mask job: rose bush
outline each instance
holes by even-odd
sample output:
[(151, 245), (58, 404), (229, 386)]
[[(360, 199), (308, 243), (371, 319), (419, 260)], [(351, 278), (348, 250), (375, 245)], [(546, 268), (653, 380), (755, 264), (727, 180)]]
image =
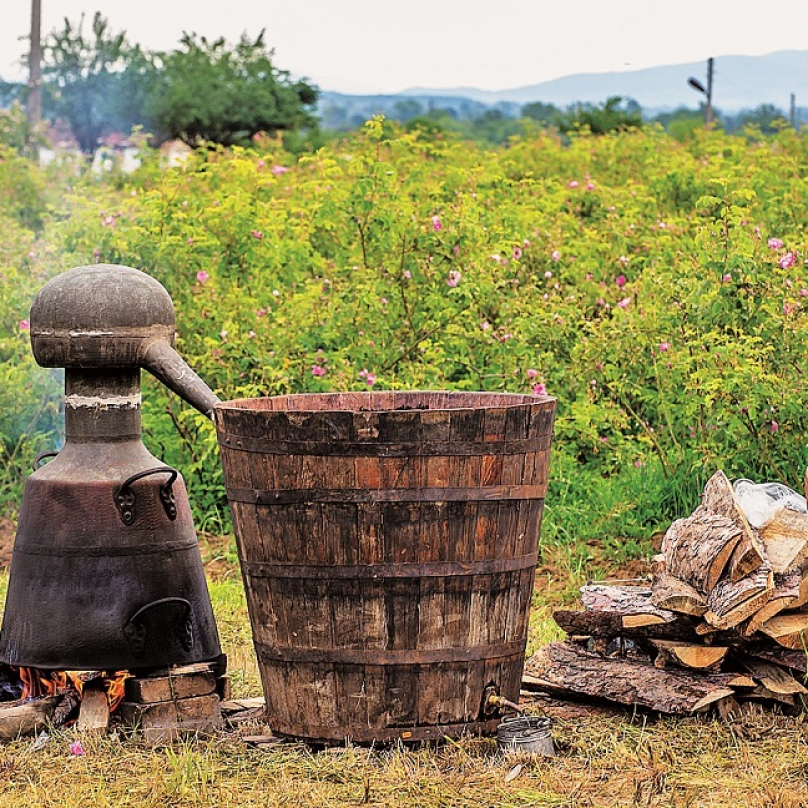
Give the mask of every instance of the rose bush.
[[(432, 132), (405, 132), (373, 120), (355, 135), (295, 160), (276, 140), (258, 141), (253, 149), (199, 151), (182, 167), (165, 171), (152, 160), (128, 179), (76, 188), (64, 198), (65, 214), (44, 229), (53, 268), (98, 261), (128, 264), (149, 271), (169, 289), (178, 310), (179, 350), (221, 396), (228, 398), (333, 390), (442, 388), (547, 393), (559, 399), (549, 515), (551, 530), (565, 532), (564, 518), (578, 518), (574, 533), (613, 531), (643, 535), (694, 504), (705, 478), (719, 465), (732, 476), (777, 479), (798, 487), (806, 460), (806, 405), (801, 366), (806, 350), (808, 155), (803, 137), (785, 130), (766, 142), (703, 131), (685, 145), (652, 128), (597, 137), (579, 133), (566, 142), (546, 131), (491, 151)], [(190, 476), (194, 502), (202, 519), (216, 519), (226, 512), (214, 433), (209, 422), (151, 382), (145, 398), (147, 441)], [(607, 490), (597, 515), (579, 505)]]

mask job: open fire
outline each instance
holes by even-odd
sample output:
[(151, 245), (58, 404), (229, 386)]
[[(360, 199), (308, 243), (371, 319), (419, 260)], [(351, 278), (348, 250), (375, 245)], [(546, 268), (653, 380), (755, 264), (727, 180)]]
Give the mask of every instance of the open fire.
[(75, 718), (86, 688), (89, 684), (95, 689), (105, 692), (110, 714), (117, 709), (125, 696), (125, 681), (133, 675), (127, 671), (106, 672), (102, 671), (58, 671), (42, 670), (31, 667), (19, 667), (0, 665), (0, 682), (2, 686), (0, 700), (25, 702), (55, 696), (62, 696), (59, 713), (63, 724), (72, 722)]

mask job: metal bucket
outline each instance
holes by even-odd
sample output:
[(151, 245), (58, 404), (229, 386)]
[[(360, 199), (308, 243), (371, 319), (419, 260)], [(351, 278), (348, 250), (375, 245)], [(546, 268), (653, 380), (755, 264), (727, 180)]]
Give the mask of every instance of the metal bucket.
[(551, 731), (551, 719), (543, 716), (520, 716), (515, 718), (504, 719), (497, 729), (497, 739), (499, 747), (502, 751), (515, 752), (535, 753), (549, 757), (556, 756)]

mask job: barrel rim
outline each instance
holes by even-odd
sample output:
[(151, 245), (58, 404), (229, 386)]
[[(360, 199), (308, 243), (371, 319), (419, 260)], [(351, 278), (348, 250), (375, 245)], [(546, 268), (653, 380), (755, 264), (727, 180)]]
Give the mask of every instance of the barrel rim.
[[(401, 413), (414, 414), (426, 412), (470, 412), (533, 406), (558, 401), (554, 396), (504, 392), (482, 391), (432, 390), (391, 390), (387, 391), (353, 391), (318, 393), (294, 393), (271, 396), (238, 398), (219, 402), (214, 405), (214, 410), (233, 412), (256, 412), (277, 413), (288, 412), (323, 415), (335, 413)], [(385, 406), (384, 402), (406, 396), (446, 396), (450, 399), (439, 406), (416, 407)], [(312, 406), (321, 401), (326, 401), (342, 395), (352, 405), (344, 407), (330, 405), (323, 407)], [(283, 400), (287, 403), (282, 409), (272, 409), (268, 407), (254, 406), (259, 402)], [(366, 401), (367, 405), (356, 405), (355, 399)], [(452, 406), (456, 398), (463, 406)], [(477, 402), (465, 401), (476, 396)]]

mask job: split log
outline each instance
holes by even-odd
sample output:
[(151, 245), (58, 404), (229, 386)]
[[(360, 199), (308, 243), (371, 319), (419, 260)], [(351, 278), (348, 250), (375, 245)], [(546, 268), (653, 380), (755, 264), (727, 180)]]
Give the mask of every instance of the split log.
[(694, 588), (688, 584), (670, 575), (666, 572), (660, 572), (654, 576), (650, 601), (657, 607), (694, 616), (702, 616), (707, 610), (706, 598)]
[(760, 627), (760, 631), (775, 640), (778, 644), (790, 649), (804, 649), (808, 640), (808, 611), (780, 613), (769, 620)]
[(161, 745), (170, 743), (188, 734), (211, 734), (222, 727), (222, 715), (218, 694), (180, 699), (174, 701), (146, 704), (142, 703), (122, 702), (120, 706), (120, 714), (124, 723), (139, 730), (145, 742), (151, 745)]
[(526, 664), (530, 675), (541, 681), (542, 687), (551, 692), (582, 695), (604, 699), (630, 706), (640, 705), (663, 713), (684, 714), (699, 712), (714, 702), (735, 695), (732, 688), (728, 683), (735, 677), (721, 674), (703, 675), (657, 668), (652, 665), (602, 657), (579, 650), (567, 643), (552, 643), (539, 649)]
[(703, 594), (708, 594), (718, 582), (742, 535), (742, 530), (729, 518), (711, 511), (700, 505), (691, 516), (677, 520), (670, 526), (662, 541), (662, 548), (668, 574), (688, 584)]
[(636, 639), (655, 637), (666, 639), (693, 640), (697, 637), (694, 628), (694, 621), (688, 615), (675, 615), (671, 621), (647, 625), (624, 625), (624, 615), (608, 612), (564, 610), (555, 610), (552, 615), (556, 623), (569, 635), (611, 639), (620, 636)]
[(762, 687), (771, 692), (782, 695), (808, 694), (808, 689), (795, 679), (778, 665), (763, 660), (745, 656), (742, 660), (743, 666)]
[(729, 562), (729, 577), (733, 582), (737, 582), (758, 568), (766, 559), (764, 547), (756, 531), (752, 528), (737, 501), (732, 486), (723, 471), (718, 470), (705, 485), (702, 504), (711, 511), (729, 519), (740, 529), (741, 535)]
[(659, 652), (655, 663), (655, 667), (665, 667), (669, 662), (682, 667), (703, 671), (717, 671), (727, 655), (729, 646), (715, 646), (656, 639), (652, 638), (648, 641)]
[(748, 637), (756, 633), (765, 622), (786, 609), (798, 607), (802, 589), (808, 590), (808, 586), (803, 587), (804, 579), (800, 570), (795, 570), (789, 573), (774, 575), (774, 589), (769, 600), (753, 615), (743, 627), (741, 632), (744, 637)]
[(783, 507), (778, 511), (770, 522), (760, 529), (759, 534), (769, 560), (775, 573), (783, 573), (800, 565), (808, 553), (808, 514)]
[(676, 616), (673, 612), (659, 608), (653, 604), (650, 597), (651, 589), (646, 586), (620, 586), (597, 584), (589, 584), (581, 588), (582, 603), (588, 611), (607, 612), (621, 615), (624, 627), (635, 627), (663, 624), (675, 620)]
[(769, 564), (765, 563), (756, 570), (737, 581), (733, 581), (730, 576), (723, 577), (708, 595), (708, 610), (704, 616), (706, 622), (720, 629), (726, 629), (738, 625), (756, 613), (771, 597), (774, 587), (773, 575)]
[(761, 643), (750, 643), (744, 647), (744, 656), (752, 657), (769, 662), (805, 675), (808, 671), (808, 658), (805, 651), (801, 649), (797, 650), (791, 649), (778, 645), (772, 645)]

